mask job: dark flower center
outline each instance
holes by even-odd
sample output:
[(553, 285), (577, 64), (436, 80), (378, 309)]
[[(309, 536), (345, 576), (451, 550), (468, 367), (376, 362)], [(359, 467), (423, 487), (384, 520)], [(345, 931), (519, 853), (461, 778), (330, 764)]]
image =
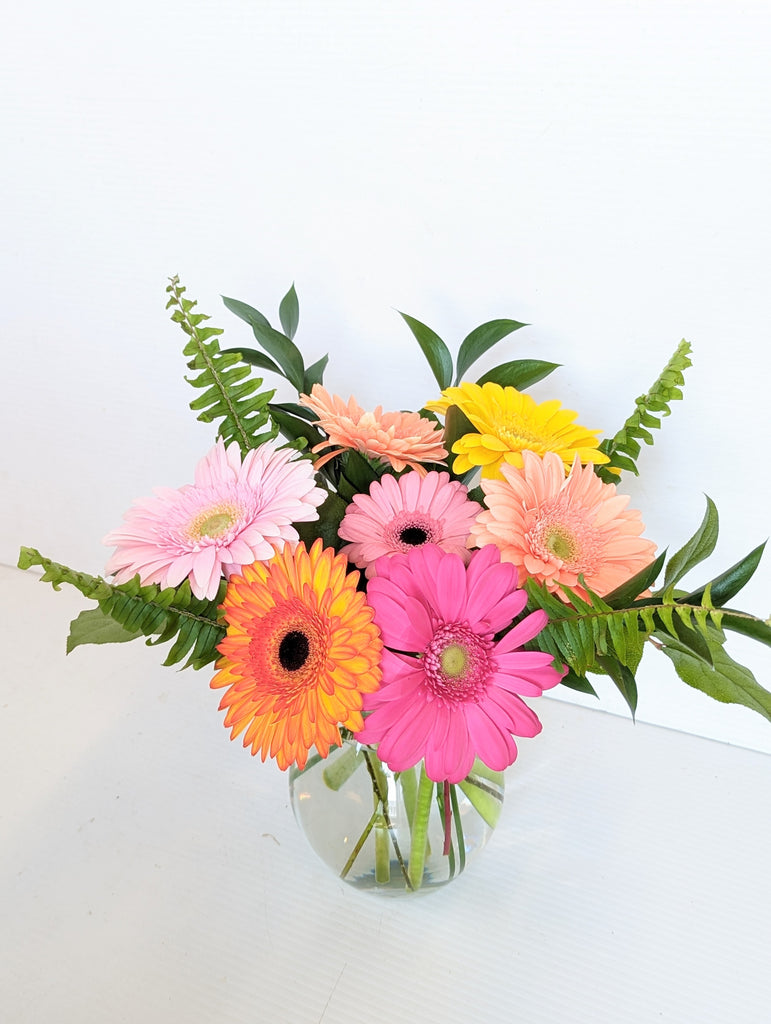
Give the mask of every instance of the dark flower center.
[(413, 546), (420, 546), (426, 543), (428, 536), (427, 532), (422, 528), (415, 526), (410, 526), (401, 531), (399, 539), (404, 543)]
[(310, 651), (309, 641), (305, 633), (298, 630), (292, 630), (283, 637), (279, 645), (278, 656), (282, 668), (287, 671), (295, 671), (302, 668), (308, 658)]

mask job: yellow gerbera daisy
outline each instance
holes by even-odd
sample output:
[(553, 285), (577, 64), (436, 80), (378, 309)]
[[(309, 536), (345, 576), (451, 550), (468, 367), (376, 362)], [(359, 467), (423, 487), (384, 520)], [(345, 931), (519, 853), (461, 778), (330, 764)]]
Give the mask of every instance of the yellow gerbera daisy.
[(287, 546), (268, 562), (257, 562), (231, 577), (222, 607), (229, 627), (218, 649), (222, 655), (211, 688), (229, 687), (219, 703), (232, 739), (244, 732), (243, 745), (262, 757), (273, 756), (282, 770), (294, 762), (302, 770), (313, 745), (326, 758), (331, 746), (341, 743), (339, 724), (354, 732), (362, 728), (362, 694), (374, 692), (380, 684), (382, 642), (364, 593), (357, 590), (359, 572), (346, 573), (347, 558), (324, 546), (319, 538), (308, 552), (301, 542), (292, 553)]
[(573, 423), (578, 413), (563, 408), (557, 399), (539, 404), (530, 396), (512, 387), (503, 387), (490, 381), (482, 385), (465, 382), (458, 386), (445, 389), (437, 402), (427, 403), (427, 408), (444, 414), (451, 405), (456, 405), (479, 432), (463, 435), (451, 448), (455, 454), (454, 471), (460, 475), (475, 467), (481, 467), (481, 475), (486, 478), (501, 478), (500, 465), (509, 464), (521, 469), (523, 462), (522, 451), (529, 450), (542, 457), (548, 451), (554, 452), (561, 458), (567, 474), (577, 456), (582, 463), (602, 464), (609, 461), (607, 456), (598, 450), (598, 433)]

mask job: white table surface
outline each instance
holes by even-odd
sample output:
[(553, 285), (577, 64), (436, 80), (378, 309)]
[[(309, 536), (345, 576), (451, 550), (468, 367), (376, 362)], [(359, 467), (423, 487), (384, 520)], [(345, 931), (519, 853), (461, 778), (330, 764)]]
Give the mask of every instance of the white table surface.
[(119, 647), (83, 648), (64, 658), (68, 622), (86, 602), (73, 592), (56, 593), (29, 574), (0, 568), (4, 663), (0, 692), (0, 1020), (12, 1024), (111, 1024), (115, 1022), (269, 1022), (273, 1024), (499, 1024), (583, 1024), (767, 1024), (771, 1017), (771, 756), (544, 699), (535, 704), (546, 728), (538, 739), (522, 743), (520, 759), (509, 771), (503, 819), (491, 843), (465, 876), (425, 898), (395, 900), (354, 891), (331, 875), (306, 845), (289, 809), (286, 777), (229, 742), (206, 673), (162, 669), (156, 652), (137, 642)]

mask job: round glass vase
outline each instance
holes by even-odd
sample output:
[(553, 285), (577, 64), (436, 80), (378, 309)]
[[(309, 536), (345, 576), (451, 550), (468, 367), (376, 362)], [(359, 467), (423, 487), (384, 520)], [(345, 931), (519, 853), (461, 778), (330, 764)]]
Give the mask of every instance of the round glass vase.
[(504, 782), (502, 773), (493, 772), (477, 760), (469, 776), (458, 784), (435, 783), (427, 778), (422, 764), (402, 773), (394, 773), (378, 758), (376, 749), (349, 741), (332, 750), (327, 758), (311, 757), (303, 770), (292, 767), (289, 774), (290, 797), (295, 817), (314, 851), (336, 874), (352, 886), (389, 895), (422, 893), (440, 887), (458, 877), (488, 841), (497, 823), (503, 800)]

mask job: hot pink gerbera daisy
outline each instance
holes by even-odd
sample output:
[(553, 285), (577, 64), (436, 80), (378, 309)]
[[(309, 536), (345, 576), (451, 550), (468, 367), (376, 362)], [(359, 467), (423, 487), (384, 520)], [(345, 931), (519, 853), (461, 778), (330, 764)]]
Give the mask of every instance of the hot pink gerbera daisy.
[(400, 552), (405, 553), (414, 548), (428, 543), (435, 544), (443, 550), (457, 552), (466, 562), (471, 555), (466, 545), (470, 529), (482, 508), (478, 503), (469, 499), (467, 488), (457, 481), (451, 481), (448, 473), (432, 471), (423, 476), (415, 472), (407, 472), (398, 479), (388, 474), (372, 484), (368, 494), (355, 495), (339, 527), (339, 536), (349, 542), (340, 549), (359, 567), (365, 569), (368, 578), (375, 574), (375, 563), (378, 558)]
[(334, 450), (328, 452), (315, 463), (319, 467), (347, 448), (352, 448), (375, 460), (389, 464), (398, 472), (408, 468), (426, 473), (421, 463), (443, 463), (449, 453), (443, 446), (443, 430), (438, 424), (422, 417), (416, 412), (383, 412), (380, 405), (372, 412), (365, 412), (351, 396), (347, 404), (339, 397), (330, 395), (322, 386), (315, 384), (310, 395), (300, 395), (299, 402), (312, 410), (319, 416), (317, 425), (329, 439), (313, 448), (314, 453), (333, 446)]
[(521, 470), (509, 465), (501, 466), (502, 480), (481, 480), (488, 510), (482, 512), (471, 532), (472, 542), (478, 545), (494, 544), (501, 550), (501, 559), (517, 566), (523, 576), (534, 577), (564, 599), (569, 600), (558, 587), (564, 583), (585, 598), (586, 590), (577, 583), (581, 574), (590, 590), (601, 596), (609, 593), (649, 564), (655, 556), (655, 544), (641, 537), (644, 528), (639, 511), (627, 509), (629, 497), (617, 494), (615, 485), (603, 483), (590, 466), (582, 467), (577, 459), (566, 479), (562, 461), (557, 454), (547, 452), (543, 458), (525, 450)]
[(517, 589), (515, 567), (501, 562), (498, 550), (490, 545), (473, 554), (467, 567), (459, 556), (428, 545), (381, 560), (366, 592), (385, 645), (381, 664), (383, 675), (380, 690), (364, 696), (365, 723), (355, 737), (361, 742), (378, 744), (378, 755), (395, 771), (405, 771), (423, 759), (428, 777), (434, 781), (460, 782), (468, 775), (477, 756), (492, 770), (502, 771), (515, 760), (518, 751), (512, 735), (533, 737), (542, 729), (537, 717), (518, 695), (537, 696), (560, 681), (563, 673), (554, 668), (549, 653), (516, 650), (538, 634), (548, 619), (542, 610), (529, 614), (496, 643), (494, 638), (526, 607), (526, 593)]
[(104, 543), (117, 546), (105, 569), (120, 584), (139, 574), (142, 583), (176, 586), (189, 576), (192, 592), (199, 598), (214, 599), (222, 577), (255, 561), (269, 559), (287, 543), (299, 540), (292, 523), (318, 519), (317, 506), (323, 502), (327, 492), (315, 485), (314, 468), (309, 460), (298, 459), (291, 449), (278, 450), (276, 442), (268, 442), (242, 457), (235, 441), (227, 447), (221, 439), (195, 469), (195, 483), (178, 489), (156, 488), (153, 497), (138, 499), (124, 517), (125, 525), (105, 536)]

